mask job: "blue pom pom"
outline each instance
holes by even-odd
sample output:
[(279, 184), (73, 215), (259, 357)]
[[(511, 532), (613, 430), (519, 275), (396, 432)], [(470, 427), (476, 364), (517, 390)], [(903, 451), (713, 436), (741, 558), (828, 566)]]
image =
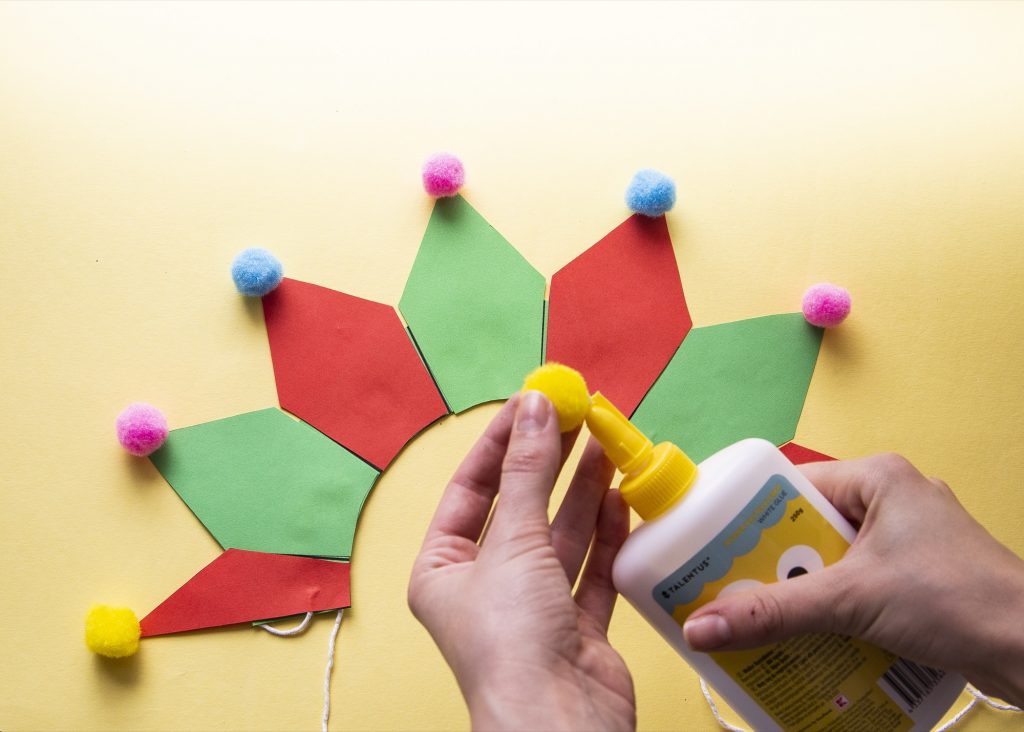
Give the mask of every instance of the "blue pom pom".
[(650, 217), (657, 217), (662, 215), (672, 208), (676, 199), (676, 190), (674, 181), (664, 173), (651, 169), (642, 169), (635, 174), (627, 189), (625, 198), (628, 206), (634, 212)]
[(262, 297), (275, 289), (280, 283), (283, 277), (283, 267), (279, 260), (268, 251), (260, 248), (249, 248), (239, 253), (233, 261), (231, 271), (234, 282), (239, 292), (245, 296)]

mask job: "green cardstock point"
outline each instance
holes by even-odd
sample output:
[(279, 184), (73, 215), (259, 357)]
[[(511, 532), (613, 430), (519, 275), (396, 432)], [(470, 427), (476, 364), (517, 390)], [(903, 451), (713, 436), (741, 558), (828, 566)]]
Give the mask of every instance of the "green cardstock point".
[(355, 530), (362, 505), (380, 473), (322, 433), (276, 408), (272, 408), (171, 431), (163, 447), (150, 456), (151, 461), (223, 548), (336, 558), (350, 558)]
[(815, 365), (823, 331), (808, 324), (800, 313), (767, 316), (691, 330), (664, 371), (634, 413), (632, 421), (656, 443), (666, 441), (676, 444), (696, 462), (741, 439), (759, 437), (780, 445), (793, 438)]
[(461, 196), (437, 200), (399, 305), (416, 343), (449, 407), (459, 413), (480, 403), (507, 398), (519, 389), (525, 375), (541, 363), (545, 281), (539, 272)]

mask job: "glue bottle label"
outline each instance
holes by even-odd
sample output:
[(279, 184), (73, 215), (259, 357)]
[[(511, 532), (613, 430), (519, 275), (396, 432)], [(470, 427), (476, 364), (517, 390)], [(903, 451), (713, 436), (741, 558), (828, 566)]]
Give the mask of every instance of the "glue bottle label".
[[(915, 715), (944, 676), (944, 672), (914, 664), (860, 640), (837, 635), (821, 634), (797, 637), (781, 643), (752, 650), (711, 653), (712, 659), (785, 730), (808, 732), (869, 729), (884, 732), (900, 732), (913, 728)], [(850, 544), (785, 477), (776, 474), (764, 485), (734, 520), (696, 555), (653, 588), (654, 600), (682, 627), (690, 613), (724, 593), (743, 590), (817, 571), (841, 559)]]

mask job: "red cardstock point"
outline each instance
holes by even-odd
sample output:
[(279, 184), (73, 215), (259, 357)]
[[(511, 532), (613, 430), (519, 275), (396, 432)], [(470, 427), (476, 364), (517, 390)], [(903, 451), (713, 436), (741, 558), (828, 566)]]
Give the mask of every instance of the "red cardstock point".
[(141, 635), (146, 637), (249, 622), (350, 606), (350, 564), (306, 557), (228, 549), (140, 621)]
[(409, 440), (449, 410), (393, 307), (296, 280), (286, 279), (262, 300), (280, 404), (282, 408), (294, 414), (382, 471)]
[(795, 465), (815, 462), (830, 461), (836, 460), (836, 458), (830, 456), (790, 442), (780, 447), (780, 451)]
[(549, 302), (546, 359), (571, 366), (583, 374), (591, 391), (599, 391), (630, 416), (670, 360), (692, 326), (665, 218), (650, 218), (638, 215), (631, 217), (552, 276)]

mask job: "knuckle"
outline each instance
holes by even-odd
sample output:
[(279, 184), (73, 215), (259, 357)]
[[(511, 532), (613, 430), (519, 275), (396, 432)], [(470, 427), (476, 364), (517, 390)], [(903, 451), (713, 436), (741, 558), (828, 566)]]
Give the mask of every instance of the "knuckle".
[(785, 631), (784, 613), (779, 601), (770, 593), (757, 592), (753, 594), (747, 610), (747, 619), (754, 637), (758, 639), (778, 638), (784, 635)]
[(889, 487), (894, 483), (902, 481), (917, 474), (916, 468), (902, 455), (895, 453), (883, 453), (870, 458), (872, 471), (876, 481), (878, 488), (884, 489)]
[(540, 445), (526, 443), (509, 449), (503, 462), (502, 471), (506, 474), (529, 473), (536, 473), (544, 469), (547, 461), (547, 455)]

